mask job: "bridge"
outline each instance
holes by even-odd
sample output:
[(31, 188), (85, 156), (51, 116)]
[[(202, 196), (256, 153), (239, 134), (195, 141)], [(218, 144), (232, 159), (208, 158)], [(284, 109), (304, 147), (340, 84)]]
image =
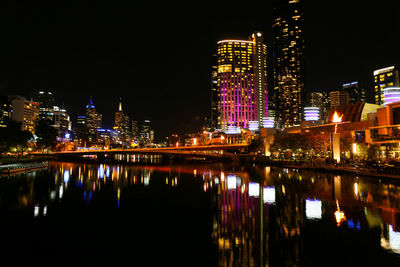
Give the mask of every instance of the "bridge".
[(187, 158), (190, 157), (210, 159), (229, 159), (233, 160), (239, 158), (239, 155), (222, 152), (229, 150), (242, 150), (248, 148), (249, 144), (226, 144), (224, 145), (193, 146), (172, 147), (156, 148), (143, 148), (121, 149), (95, 150), (91, 149), (74, 151), (65, 151), (44, 153), (36, 152), (29, 153), (30, 155), (39, 156), (64, 157), (77, 157), (93, 155), (97, 156), (97, 158), (103, 158), (110, 155), (133, 154), (161, 155), (181, 157)]

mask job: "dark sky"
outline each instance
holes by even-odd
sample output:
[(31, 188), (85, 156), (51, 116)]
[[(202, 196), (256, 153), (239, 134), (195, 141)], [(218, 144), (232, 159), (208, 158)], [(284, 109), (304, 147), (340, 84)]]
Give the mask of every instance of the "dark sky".
[[(119, 98), (123, 97), (124, 109), (134, 120), (151, 119), (158, 140), (173, 132), (185, 132), (199, 129), (210, 108), (210, 74), (212, 58), (218, 40), (228, 38), (246, 38), (255, 30), (264, 30), (267, 47), (270, 48), (271, 16), (271, 7), (263, 3), (272, 1), (254, 1), (239, 5), (227, 2), (188, 2), (184, 5), (167, 3), (161, 5), (152, 1), (147, 4), (127, 6), (114, 4), (115, 2), (83, 4), (48, 5), (42, 4), (38, 5), (23, 1), (18, 4), (0, 7), (0, 89), (2, 93), (29, 94), (32, 90), (45, 89), (53, 91), (59, 103), (63, 103), (73, 118), (83, 112), (89, 96), (93, 96), (96, 107), (103, 116), (105, 126), (112, 126), (114, 113), (117, 108)], [(305, 0), (306, 73), (307, 91), (318, 91), (336, 88), (342, 83), (359, 80), (370, 86), (372, 70), (386, 66), (400, 65), (399, 35), (400, 31), (399, 9), (396, 1), (329, 1)]]

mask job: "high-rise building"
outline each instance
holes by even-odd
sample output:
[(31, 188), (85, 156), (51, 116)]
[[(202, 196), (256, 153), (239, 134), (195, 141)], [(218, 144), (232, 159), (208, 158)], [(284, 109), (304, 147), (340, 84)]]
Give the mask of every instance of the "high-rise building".
[(150, 120), (144, 120), (144, 121), (141, 126), (140, 137), (140, 143), (143, 145), (147, 145), (151, 144), (154, 140), (154, 132), (151, 128), (151, 124)]
[(399, 83), (399, 75), (398, 70), (395, 66), (391, 66), (389, 67), (388, 67), (376, 70), (373, 72), (374, 80), (374, 96), (375, 104), (381, 105), (385, 102), (384, 101), (383, 89), (387, 87), (396, 87), (400, 86)]
[(274, 80), (274, 99), (275, 109), (278, 123), (282, 128), (299, 125), (302, 119), (305, 99), (305, 57), (304, 52), (305, 48), (303, 34), (303, 10), (301, 0), (277, 0), (274, 5), (272, 30), (273, 38), (273, 58)]
[(96, 129), (101, 128), (102, 122), (102, 115), (97, 112), (94, 103), (93, 105), (93, 101), (92, 97), (90, 97), (88, 106), (87, 104), (86, 106), (85, 115), (85, 124), (89, 132), (89, 134), (95, 135), (96, 133)]
[(343, 107), (349, 104), (349, 93), (346, 91), (339, 90), (335, 91), (331, 91), (330, 94), (330, 107), (331, 109), (339, 107)]
[(218, 103), (213, 106), (218, 106), (218, 127), (226, 131), (229, 125), (242, 128), (249, 128), (249, 121), (257, 121), (258, 125), (262, 127), (263, 118), (268, 116), (268, 102), (266, 72), (266, 55), (267, 51), (266, 47), (263, 43), (263, 36), (262, 32), (257, 31), (247, 40), (222, 40), (217, 43), (217, 93), (213, 95), (219, 94)]
[(218, 88), (218, 74), (217, 59), (217, 55), (213, 53), (212, 59), (211, 82), (211, 112), (210, 121), (209, 125), (211, 130), (214, 130), (218, 128), (218, 123), (220, 119), (220, 94)]
[(349, 101), (353, 103), (354, 103), (357, 101), (366, 101), (366, 93), (363, 87), (360, 86), (358, 81), (354, 81), (356, 82), (346, 83), (342, 85), (342, 89), (343, 91), (347, 91), (349, 94)]
[(6, 120), (12, 116), (12, 107), (11, 103), (6, 95), (1, 95), (0, 93), (0, 127), (6, 127)]
[(309, 103), (311, 107), (318, 107), (319, 111), (319, 118), (322, 119), (324, 118), (328, 111), (330, 107), (330, 103), (328, 95), (326, 92), (311, 92), (310, 103)]
[(34, 134), (35, 132), (35, 126), (36, 122), (39, 118), (39, 104), (35, 102), (26, 99), (22, 97), (15, 97), (11, 101), (13, 109), (12, 115), (12, 119), (13, 119), (21, 123), (21, 130), (24, 130), (29, 131)]
[(42, 119), (48, 119), (53, 121), (54, 112), (55, 100), (54, 96), (52, 92), (48, 91), (41, 90), (33, 94), (32, 98), (35, 102), (39, 104), (39, 118)]
[(114, 127), (113, 127), (118, 133), (119, 138), (121, 142), (129, 142), (131, 130), (130, 131), (129, 124), (130, 120), (128, 116), (124, 114), (122, 107), (122, 99), (120, 99), (118, 109), (115, 113)]
[(65, 109), (61, 108), (57, 106), (54, 106), (53, 109), (53, 127), (57, 129), (59, 137), (60, 136), (64, 136), (65, 133), (69, 131), (71, 131), (71, 122), (70, 117)]

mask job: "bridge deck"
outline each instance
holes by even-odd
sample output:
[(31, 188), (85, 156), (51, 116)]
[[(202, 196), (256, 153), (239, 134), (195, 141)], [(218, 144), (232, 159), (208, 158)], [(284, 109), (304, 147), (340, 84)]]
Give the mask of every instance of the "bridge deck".
[(172, 147), (160, 148), (146, 148), (124, 149), (97, 150), (89, 150), (69, 151), (42, 153), (37, 152), (29, 153), (30, 155), (51, 156), (73, 156), (94, 155), (117, 154), (149, 154), (170, 155), (195, 156), (200, 156), (198, 155), (207, 156), (212, 155), (216, 156), (220, 153), (206, 153), (206, 151), (217, 151), (233, 149), (240, 149), (247, 148), (249, 144), (233, 144), (231, 145), (221, 145), (199, 146)]

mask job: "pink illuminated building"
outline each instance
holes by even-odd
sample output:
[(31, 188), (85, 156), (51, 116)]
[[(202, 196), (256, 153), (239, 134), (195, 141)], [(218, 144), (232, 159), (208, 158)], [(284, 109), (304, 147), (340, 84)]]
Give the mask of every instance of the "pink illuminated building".
[(218, 107), (219, 111), (218, 124), (222, 130), (227, 130), (228, 126), (233, 126), (243, 128), (249, 128), (249, 122), (257, 122), (259, 127), (263, 127), (263, 118), (268, 117), (268, 100), (266, 74), (266, 47), (263, 43), (263, 34), (260, 32), (255, 32), (248, 41), (244, 40), (222, 40), (218, 42), (217, 59), (217, 75), (219, 99)]

